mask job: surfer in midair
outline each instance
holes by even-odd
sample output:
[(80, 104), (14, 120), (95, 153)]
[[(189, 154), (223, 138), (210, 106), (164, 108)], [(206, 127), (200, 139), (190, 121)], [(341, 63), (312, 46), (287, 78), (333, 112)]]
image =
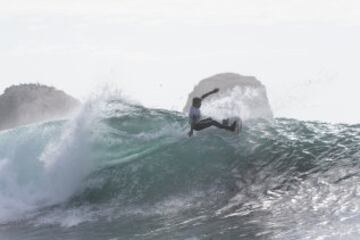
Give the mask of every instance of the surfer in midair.
[(192, 106), (190, 107), (189, 114), (189, 121), (191, 128), (188, 134), (190, 136), (192, 136), (194, 130), (199, 131), (209, 127), (214, 126), (218, 128), (223, 129), (230, 131), (235, 131), (236, 125), (236, 121), (230, 126), (227, 125), (228, 120), (223, 120), (223, 124), (216, 121), (211, 118), (201, 119), (201, 114), (200, 109), (202, 101), (203, 100), (207, 97), (218, 92), (219, 90), (220, 89), (216, 88), (215, 89), (207, 93), (206, 93), (199, 98), (200, 97), (194, 97), (192, 101)]

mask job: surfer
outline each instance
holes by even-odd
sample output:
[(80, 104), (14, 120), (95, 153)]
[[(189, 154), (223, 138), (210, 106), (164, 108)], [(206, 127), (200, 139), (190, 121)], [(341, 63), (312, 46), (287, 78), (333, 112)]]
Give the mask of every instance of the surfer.
[(189, 114), (189, 121), (191, 128), (188, 134), (190, 136), (194, 135), (193, 134), (193, 130), (199, 131), (209, 127), (214, 126), (218, 128), (223, 129), (230, 131), (235, 131), (236, 125), (236, 120), (231, 126), (227, 126), (228, 120), (223, 120), (223, 124), (216, 121), (211, 118), (201, 119), (201, 114), (200, 109), (203, 98), (204, 99), (210, 95), (211, 95), (218, 92), (219, 90), (220, 89), (216, 88), (215, 89), (203, 95), (199, 98), (200, 97), (194, 97), (192, 101), (192, 106), (190, 107)]

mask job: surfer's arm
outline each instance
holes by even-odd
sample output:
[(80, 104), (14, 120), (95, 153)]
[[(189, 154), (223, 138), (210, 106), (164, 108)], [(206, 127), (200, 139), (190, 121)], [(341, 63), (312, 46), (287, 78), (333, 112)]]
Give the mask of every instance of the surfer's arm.
[(188, 136), (191, 137), (193, 134), (193, 128), (190, 128), (192, 129), (188, 132)]
[(215, 88), (215, 89), (207, 93), (206, 93), (203, 95), (201, 97), (202, 100), (210, 95), (218, 92), (219, 90), (219, 88)]
[(189, 130), (188, 135), (190, 138), (193, 134), (193, 131), (195, 123), (193, 121), (190, 126), (190, 132)]

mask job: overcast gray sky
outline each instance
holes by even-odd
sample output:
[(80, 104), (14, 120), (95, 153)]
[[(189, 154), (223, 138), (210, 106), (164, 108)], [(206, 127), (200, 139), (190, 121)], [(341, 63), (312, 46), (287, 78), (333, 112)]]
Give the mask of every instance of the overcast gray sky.
[(185, 102), (188, 93), (199, 80), (221, 72), (233, 72), (256, 77), (266, 85), (271, 104), (276, 116), (337, 122), (359, 123), (360, 115), (356, 104), (360, 102), (358, 65), (360, 56), (360, 1), (351, 0), (146, 0), (0, 0), (0, 92), (9, 85), (27, 82), (37, 82), (55, 86), (83, 100), (88, 94), (96, 92), (105, 82), (116, 85), (132, 98), (147, 106), (180, 110)]

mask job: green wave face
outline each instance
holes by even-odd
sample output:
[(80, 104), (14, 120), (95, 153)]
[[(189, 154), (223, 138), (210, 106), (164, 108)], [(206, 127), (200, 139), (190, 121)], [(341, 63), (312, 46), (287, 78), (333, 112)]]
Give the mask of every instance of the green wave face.
[(359, 193), (359, 161), (360, 125), (337, 125), (315, 122), (303, 122), (291, 119), (276, 119), (272, 122), (257, 120), (246, 122), (241, 134), (237, 135), (216, 129), (210, 129), (197, 133), (191, 138), (187, 137), (188, 126), (186, 117), (179, 113), (136, 106), (115, 99), (85, 107), (74, 120), (47, 123), (19, 128), (0, 133), (0, 218), (2, 225), (0, 236), (16, 239), (26, 236), (30, 239), (46, 239), (55, 230), (57, 236), (68, 239), (304, 239), (321, 237), (337, 239), (345, 234), (348, 240), (360, 236)]

